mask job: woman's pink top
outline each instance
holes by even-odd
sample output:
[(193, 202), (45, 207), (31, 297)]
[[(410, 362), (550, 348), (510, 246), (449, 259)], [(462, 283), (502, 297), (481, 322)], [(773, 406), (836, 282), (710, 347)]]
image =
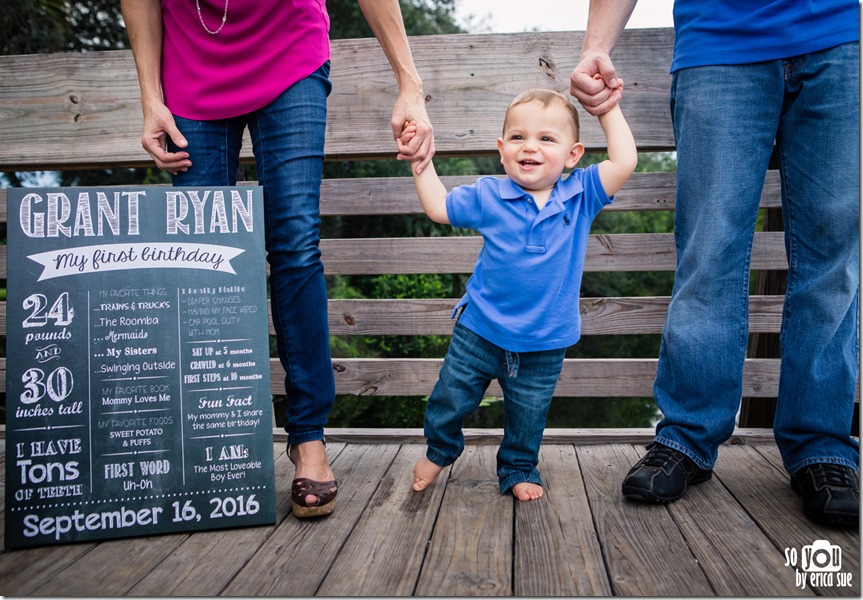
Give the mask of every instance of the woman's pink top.
[[(176, 115), (190, 119), (207, 120), (235, 117), (266, 106), (293, 84), (315, 71), (330, 58), (330, 49), (328, 36), (329, 20), (324, 0), (228, 0), (226, 22), (217, 34), (208, 33), (202, 24), (194, 0), (162, 0), (163, 29), (162, 82), (166, 105)], [(210, 32), (219, 30), (226, 5), (225, 0), (198, 0), (203, 20)]]

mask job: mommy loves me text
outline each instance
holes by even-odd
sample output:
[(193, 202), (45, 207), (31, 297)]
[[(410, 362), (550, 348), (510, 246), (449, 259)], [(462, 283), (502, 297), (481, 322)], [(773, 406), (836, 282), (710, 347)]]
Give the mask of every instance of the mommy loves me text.
[[(75, 197), (62, 192), (28, 193), (21, 200), (19, 218), (21, 229), (26, 236), (33, 238), (132, 236), (140, 235), (139, 214), (140, 210), (153, 211), (153, 207), (147, 206), (147, 191), (130, 191), (100, 192), (82, 191)], [(253, 193), (251, 189), (245, 191), (245, 198), (240, 190), (230, 190), (228, 199), (222, 190), (164, 190), (165, 220), (165, 235), (197, 235), (219, 233), (237, 233), (241, 228), (247, 232), (254, 231), (252, 203)]]

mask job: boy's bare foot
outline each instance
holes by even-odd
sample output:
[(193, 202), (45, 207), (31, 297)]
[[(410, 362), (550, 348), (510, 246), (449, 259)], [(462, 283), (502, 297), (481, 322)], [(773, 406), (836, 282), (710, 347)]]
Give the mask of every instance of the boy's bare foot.
[(422, 491), (432, 483), (444, 468), (432, 462), (428, 458), (424, 457), (416, 463), (413, 471), (414, 477), (412, 489), (417, 492)]
[(513, 486), (512, 491), (513, 495), (520, 501), (528, 501), (540, 498), (543, 494), (543, 490), (542, 486), (529, 482), (523, 482)]

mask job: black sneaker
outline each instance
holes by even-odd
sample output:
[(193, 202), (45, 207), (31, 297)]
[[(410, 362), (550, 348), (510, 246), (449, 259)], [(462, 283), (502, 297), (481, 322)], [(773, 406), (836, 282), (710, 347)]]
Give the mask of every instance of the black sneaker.
[(713, 471), (700, 469), (688, 456), (667, 446), (655, 442), (648, 446), (648, 452), (634, 465), (625, 478), (622, 485), (622, 492), (624, 496), (638, 501), (656, 503), (667, 503), (679, 499), (684, 493), (688, 484), (697, 484), (708, 480), (712, 477)]
[(806, 466), (791, 476), (791, 487), (803, 498), (803, 512), (806, 517), (819, 524), (856, 528), (859, 523), (860, 498), (859, 493), (859, 479), (854, 470), (846, 466), (828, 463), (819, 463)]

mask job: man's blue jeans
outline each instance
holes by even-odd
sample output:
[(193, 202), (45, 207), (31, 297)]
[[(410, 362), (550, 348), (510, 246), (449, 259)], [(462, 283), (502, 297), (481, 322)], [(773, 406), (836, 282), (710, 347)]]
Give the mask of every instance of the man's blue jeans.
[(319, 250), (320, 230), (319, 202), (323, 160), (327, 97), (331, 88), (328, 78), (329, 66), (327, 62), (319, 70), (289, 88), (271, 104), (242, 116), (225, 120), (203, 121), (176, 118), (177, 126), (187, 139), (192, 168), (173, 177), (175, 186), (223, 186), (236, 184), (243, 130), (249, 126), (259, 182), (264, 188), (267, 259), (270, 265), (270, 296), (279, 357), (286, 373), (285, 387), (287, 396), (286, 425), (290, 445), (323, 439), (323, 429), (336, 394), (330, 354), (327, 314), (327, 292)]
[(719, 444), (731, 437), (742, 394), (742, 372), (747, 344), (749, 264), (761, 189), (775, 140), (780, 161), (785, 240), (789, 266), (780, 340), (782, 359), (774, 433), (785, 467), (790, 474), (812, 463), (834, 463), (857, 469), (860, 448), (850, 436), (858, 369), (859, 219), (859, 44), (853, 43), (790, 59), (743, 65), (699, 67), (680, 70), (672, 76), (671, 107), (678, 157), (675, 232), (678, 268), (663, 334), (654, 393), (664, 419), (657, 425), (657, 441), (687, 454), (704, 470), (713, 467)]
[(463, 420), (477, 409), (491, 381), (497, 379), (504, 394), (504, 436), (497, 455), (497, 472), (501, 494), (520, 482), (542, 483), (538, 469), (539, 451), (548, 411), (561, 370), (566, 349), (524, 353), (509, 352), (489, 342), (457, 322), (444, 363), (425, 410), (424, 433), (427, 439), (427, 459), (443, 468), (455, 462), (464, 449)]

